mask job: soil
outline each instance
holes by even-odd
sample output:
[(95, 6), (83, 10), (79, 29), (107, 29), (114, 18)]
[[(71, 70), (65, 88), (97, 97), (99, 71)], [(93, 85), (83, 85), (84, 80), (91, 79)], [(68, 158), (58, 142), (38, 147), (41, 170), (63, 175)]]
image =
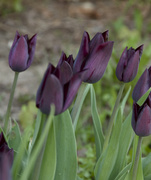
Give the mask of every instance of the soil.
[[(45, 70), (49, 62), (51, 62), (56, 65), (60, 57), (62, 51), (68, 54), (73, 54), (74, 58), (76, 57), (76, 54), (79, 48), (83, 32), (87, 30), (92, 38), (97, 32), (102, 32), (108, 29), (110, 30), (110, 24), (122, 15), (126, 7), (126, 2), (117, 1), (113, 0), (105, 1), (90, 1), (86, 2), (72, 1), (38, 1), (34, 2), (28, 0), (25, 2), (23, 2), (23, 10), (20, 12), (10, 13), (4, 16), (0, 16), (0, 117), (4, 116), (9, 98), (9, 94), (11, 89), (14, 73), (9, 67), (8, 62), (8, 58), (9, 50), (13, 41), (17, 29), (20, 34), (28, 34), (30, 38), (33, 34), (37, 33), (37, 43), (35, 57), (31, 67), (27, 71), (20, 73), (16, 91), (15, 96), (14, 102), (12, 110), (12, 114), (15, 119), (18, 119), (18, 113), (23, 103), (25, 103), (27, 99), (35, 99), (36, 92)], [(127, 19), (131, 18), (132, 8), (130, 12), (127, 16)], [(27, 98), (20, 102), (19, 99), (25, 96), (30, 98)]]

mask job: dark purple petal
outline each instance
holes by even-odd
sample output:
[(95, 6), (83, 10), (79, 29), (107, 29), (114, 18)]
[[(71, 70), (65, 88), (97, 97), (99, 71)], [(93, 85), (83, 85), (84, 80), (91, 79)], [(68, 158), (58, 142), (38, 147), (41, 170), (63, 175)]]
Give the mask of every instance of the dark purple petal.
[(114, 42), (110, 41), (107, 41), (109, 42), (104, 43), (99, 46), (96, 47), (90, 55), (87, 60), (87, 62), (85, 66), (85, 69), (88, 69), (88, 71), (86, 71), (84, 76), (83, 79), (84, 82), (93, 83), (94, 83), (100, 80), (103, 75), (105, 71), (110, 58), (112, 53), (113, 45)]
[(46, 81), (49, 75), (50, 74), (54, 71), (55, 67), (50, 63), (49, 63), (44, 75), (41, 83), (38, 89), (36, 97), (36, 102), (38, 106), (39, 103), (43, 92), (46, 82)]
[(71, 67), (73, 71), (73, 68), (74, 60), (72, 55), (70, 55), (67, 59), (67, 61)]
[(44, 85), (42, 93), (41, 90), (41, 86), (37, 93), (36, 104), (36, 105), (43, 113), (48, 114), (50, 113), (50, 108), (51, 104), (54, 104), (55, 106), (55, 115), (59, 114), (61, 112), (63, 104), (63, 90), (61, 84), (59, 80), (55, 75), (51, 74), (49, 75), (48, 75), (46, 79)]
[(125, 68), (123, 74), (123, 79), (121, 79), (125, 82), (129, 82), (132, 81), (135, 77), (137, 73), (139, 65), (139, 53), (137, 50), (133, 55), (133, 57), (132, 55), (128, 61), (128, 63)]
[(60, 59), (57, 65), (58, 68), (63, 62), (67, 60), (67, 57), (65, 53), (63, 51), (60, 58)]
[(17, 42), (20, 37), (20, 35), (17, 30), (15, 36), (10, 52), (12, 50), (14, 46)]
[(149, 106), (147, 105), (145, 105), (139, 115), (137, 120), (135, 130), (134, 128), (135, 133), (139, 136), (147, 136), (151, 134), (151, 110)]
[(12, 180), (11, 173), (11, 167), (12, 165), (10, 163), (9, 158), (7, 154), (3, 153), (4, 154), (0, 154), (0, 179), (3, 180)]
[(6, 146), (7, 144), (7, 143), (2, 132), (1, 131), (0, 138), (0, 149), (1, 147), (1, 146), (5, 144)]
[(104, 39), (104, 42), (107, 42), (108, 41), (109, 31), (108, 30), (104, 32), (103, 31), (102, 35)]
[(132, 120), (132, 125), (133, 129), (136, 129), (136, 125), (139, 111), (140, 107), (137, 103), (133, 103), (133, 107)]
[(30, 66), (33, 60), (35, 52), (37, 38), (37, 34), (36, 34), (29, 40), (28, 45), (28, 50), (29, 56), (27, 64), (27, 68)]
[(85, 59), (89, 53), (89, 44), (90, 40), (89, 35), (87, 32), (84, 32), (80, 48), (77, 56), (75, 60), (73, 69), (74, 73), (79, 72), (81, 69), (82, 64), (85, 62)]
[(65, 61), (60, 65), (59, 72), (60, 72), (59, 75), (59, 79), (62, 85), (66, 84), (71, 78), (73, 74), (73, 72), (70, 65), (69, 65), (67, 61)]
[[(92, 40), (90, 41), (90, 54), (93, 50), (94, 49), (100, 45), (104, 43), (104, 36), (102, 35), (102, 33), (98, 33), (92, 38)], [(105, 35), (105, 34), (104, 35)]]
[(13, 70), (17, 72), (19, 72), (24, 71), (27, 67), (28, 57), (29, 59), (28, 52), (28, 46), (26, 41), (24, 37), (22, 36), (21, 36), (13, 47), (11, 51), (10, 50), (9, 59), (9, 64), (12, 69)]
[(140, 58), (141, 58), (143, 51), (144, 44), (140, 46), (134, 51), (139, 51), (139, 54)]
[(81, 73), (78, 73), (74, 75), (70, 81), (70, 82), (65, 85), (64, 90), (64, 103), (62, 112), (66, 110), (71, 104), (73, 100), (76, 95), (79, 88), (82, 82), (81, 77)]
[(123, 76), (124, 68), (126, 67), (127, 63), (127, 47), (126, 47), (123, 52), (117, 65), (116, 70), (116, 74), (117, 78), (121, 81), (123, 81)]
[(132, 95), (133, 100), (136, 102), (143, 96), (141, 95), (144, 95), (150, 87), (150, 78), (148, 69), (146, 69), (141, 76), (138, 81), (134, 88)]

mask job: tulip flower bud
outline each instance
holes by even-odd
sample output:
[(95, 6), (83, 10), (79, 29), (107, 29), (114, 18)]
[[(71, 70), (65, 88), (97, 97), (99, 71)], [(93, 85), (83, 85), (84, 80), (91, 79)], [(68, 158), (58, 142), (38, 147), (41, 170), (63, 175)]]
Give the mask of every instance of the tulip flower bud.
[(49, 64), (39, 88), (37, 92), (36, 101), (36, 105), (43, 113), (48, 114), (50, 113), (50, 107), (53, 103), (55, 106), (55, 115), (57, 115), (63, 112), (69, 107), (73, 100), (78, 90), (78, 89), (82, 82), (79, 73), (73, 75), (72, 67), (73, 63), (73, 59), (71, 55), (67, 58), (65, 54), (63, 52), (62, 55), (58, 64), (56, 68), (51, 64)]
[(10, 180), (11, 178), (11, 169), (13, 161), (14, 154), (13, 149), (9, 149), (9, 148), (4, 138), (3, 133), (1, 133), (0, 136), (0, 179), (3, 180)]
[(133, 108), (132, 121), (132, 127), (134, 131), (137, 134), (135, 135), (142, 136), (149, 136), (151, 133), (151, 97), (150, 94), (142, 106), (140, 106), (136, 103), (133, 104)]
[(94, 36), (92, 40), (90, 40), (89, 35), (87, 32), (84, 32), (80, 48), (77, 56), (74, 63), (73, 68), (74, 73), (81, 72), (85, 71), (84, 72), (83, 79), (81, 79), (85, 82), (90, 83), (94, 83), (100, 80), (102, 77), (106, 69), (108, 63), (111, 56), (112, 51), (113, 47), (113, 43), (112, 41), (108, 41), (108, 31), (103, 32), (105, 33), (98, 33)]
[(151, 86), (151, 67), (148, 68), (150, 69), (146, 69), (141, 76), (138, 81), (134, 88), (132, 95), (133, 100), (136, 102), (148, 91)]
[(33, 60), (35, 52), (36, 42), (37, 35), (36, 34), (30, 39), (29, 40), (28, 35), (20, 36), (18, 32), (17, 31), (14, 40), (14, 41), (10, 50), (9, 57), (9, 65), (12, 70), (16, 72), (21, 72), (26, 70), (31, 64)]
[(132, 81), (135, 77), (137, 73), (140, 59), (143, 51), (143, 45), (142, 45), (137, 48), (138, 49), (134, 49), (131, 47), (130, 49), (126, 49), (128, 48), (126, 47), (121, 56), (116, 69), (116, 75), (119, 80), (126, 83)]

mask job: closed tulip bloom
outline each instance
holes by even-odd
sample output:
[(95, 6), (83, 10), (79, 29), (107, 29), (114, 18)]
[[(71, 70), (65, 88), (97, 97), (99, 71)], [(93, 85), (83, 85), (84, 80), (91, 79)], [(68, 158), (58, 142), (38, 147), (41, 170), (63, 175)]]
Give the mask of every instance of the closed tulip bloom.
[(133, 108), (132, 121), (132, 125), (133, 129), (136, 134), (136, 135), (141, 136), (149, 136), (151, 133), (151, 96), (149, 95), (147, 99), (142, 106), (140, 106), (136, 103), (133, 104)]
[(56, 68), (51, 64), (49, 64), (39, 88), (37, 92), (36, 101), (36, 105), (43, 113), (48, 115), (50, 112), (50, 107), (53, 103), (55, 106), (55, 115), (57, 115), (63, 112), (69, 107), (73, 100), (75, 96), (82, 81), (81, 82), (80, 74), (78, 73), (73, 75), (72, 67), (73, 61), (73, 59), (71, 55), (67, 58), (65, 54), (63, 52), (62, 55), (58, 64)]
[(11, 180), (11, 169), (13, 162), (14, 154), (13, 149), (10, 149), (7, 144), (3, 135), (3, 133), (1, 133), (0, 136), (0, 179), (3, 180)]
[(21, 35), (21, 37), (17, 31), (12, 45), (12, 46), (10, 50), (9, 57), (9, 65), (12, 70), (16, 72), (21, 72), (26, 70), (31, 64), (33, 60), (35, 52), (36, 44), (37, 35), (36, 34), (30, 39), (29, 40), (28, 35)]
[(85, 71), (83, 75), (83, 81), (89, 83), (94, 83), (100, 80), (104, 73), (106, 69), (108, 63), (111, 56), (113, 47), (113, 43), (112, 41), (108, 41), (108, 31), (103, 32), (105, 33), (98, 33), (94, 36), (92, 40), (90, 40), (89, 34), (86, 32), (84, 32), (80, 48), (75, 60), (73, 68), (74, 73), (79, 72)]
[(143, 50), (143, 45), (142, 45), (137, 48), (138, 49), (134, 49), (131, 47), (130, 49), (126, 49), (128, 48), (126, 47), (121, 56), (116, 69), (116, 75), (119, 80), (126, 83), (132, 81), (135, 77), (137, 73), (140, 60)]
[(148, 91), (151, 86), (151, 68), (150, 66), (147, 70), (147, 67), (139, 79), (137, 83), (134, 88), (132, 95), (133, 100), (136, 102)]

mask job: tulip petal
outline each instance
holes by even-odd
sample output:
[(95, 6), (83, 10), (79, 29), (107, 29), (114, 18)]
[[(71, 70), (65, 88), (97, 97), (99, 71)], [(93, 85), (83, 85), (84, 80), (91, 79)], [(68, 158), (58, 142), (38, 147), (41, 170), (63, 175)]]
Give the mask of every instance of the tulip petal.
[(86, 58), (89, 53), (89, 44), (90, 40), (89, 35), (87, 32), (84, 32), (83, 37), (81, 43), (81, 45), (79, 50), (78, 55), (77, 55), (75, 60), (73, 69), (74, 73), (79, 72), (81, 69), (82, 64), (84, 64)]
[(122, 79), (124, 82), (128, 82), (132, 81), (135, 77), (137, 73), (139, 64), (139, 53), (137, 50), (132, 56), (131, 55), (129, 60), (128, 58), (128, 63), (125, 68), (123, 72), (123, 76)]
[(104, 32), (103, 31), (102, 35), (104, 39), (104, 42), (107, 42), (108, 41), (109, 31), (108, 30)]
[(30, 66), (33, 60), (35, 52), (37, 38), (37, 34), (33, 35), (32, 37), (28, 42), (28, 50), (29, 56), (27, 64), (27, 68)]
[(123, 52), (117, 65), (116, 70), (116, 74), (117, 78), (121, 81), (123, 81), (123, 76), (124, 68), (126, 67), (127, 63), (127, 47), (126, 47)]
[(76, 73), (78, 74), (75, 74), (72, 78), (69, 83), (67, 83), (64, 87), (64, 103), (62, 112), (66, 110), (71, 104), (73, 100), (76, 95), (79, 88), (82, 82), (81, 77), (81, 73)]
[(148, 71), (148, 69), (145, 70), (139, 79), (137, 83), (134, 88), (132, 95), (133, 100), (136, 102), (140, 99), (143, 94), (145, 94), (150, 87), (151, 84), (150, 83), (151, 80), (150, 79), (149, 71), (151, 71), (151, 67)]
[(24, 37), (22, 35), (13, 47), (11, 51), (10, 50), (9, 59), (9, 64), (12, 69), (17, 72), (20, 72), (25, 70), (26, 68), (27, 70), (27, 66), (28, 56), (29, 58), (28, 53), (28, 46), (26, 41)]
[(114, 42), (110, 41), (108, 41), (96, 47), (90, 55), (87, 60), (87, 62), (85, 66), (85, 69), (89, 69), (84, 73), (83, 81), (86, 82), (90, 83), (94, 83), (100, 80), (103, 75), (105, 71), (110, 58), (112, 53), (113, 45)]
[(142, 45), (138, 47), (135, 51), (137, 51), (138, 49), (139, 53), (140, 58), (141, 58), (143, 51), (144, 44), (142, 44)]
[(136, 129), (136, 125), (139, 111), (140, 107), (137, 103), (133, 103), (133, 107), (132, 120), (132, 125), (133, 129)]
[(63, 51), (60, 58), (60, 59), (57, 65), (57, 67), (61, 65), (63, 62), (67, 60), (67, 57), (65, 53)]
[(61, 65), (59, 69), (59, 79), (62, 85), (66, 84), (71, 78), (73, 74), (73, 72), (70, 65), (69, 65), (67, 61), (64, 61)]
[[(90, 42), (90, 54), (93, 50), (93, 49), (104, 43), (104, 36), (107, 36), (105, 35), (107, 34), (102, 35), (102, 33), (97, 33), (92, 39)], [(105, 38), (106, 38), (107, 37), (105, 37)]]
[(134, 129), (135, 133), (139, 136), (147, 136), (151, 134), (151, 111), (150, 107), (146, 104), (141, 111), (138, 117), (136, 124), (136, 128)]
[(63, 90), (61, 84), (59, 80), (55, 75), (51, 74), (50, 73), (47, 77), (43, 86), (43, 89), (41, 93), (41, 87), (38, 89), (36, 101), (36, 105), (43, 113), (48, 114), (50, 113), (50, 108), (51, 104), (54, 104), (55, 106), (55, 115), (59, 114), (61, 112), (63, 104)]

